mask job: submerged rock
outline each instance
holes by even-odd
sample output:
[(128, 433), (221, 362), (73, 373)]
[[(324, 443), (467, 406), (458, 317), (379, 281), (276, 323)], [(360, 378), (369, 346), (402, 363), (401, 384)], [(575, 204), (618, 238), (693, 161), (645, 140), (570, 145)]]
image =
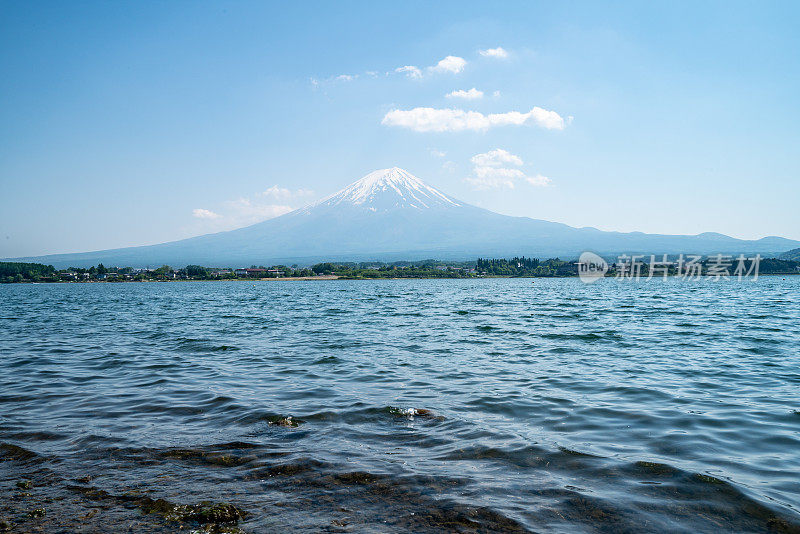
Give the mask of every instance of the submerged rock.
[(221, 525), (234, 525), (241, 519), (245, 518), (249, 513), (230, 503), (216, 503), (209, 501), (204, 501), (197, 504), (177, 504), (162, 498), (154, 499), (136, 491), (130, 491), (120, 495), (113, 495), (103, 490), (91, 487), (69, 486), (69, 490), (79, 493), (85, 497), (95, 501), (105, 501), (120, 504), (134, 503), (144, 514), (156, 514), (169, 521), (194, 523), (209, 526), (204, 532), (236, 532), (236, 530), (223, 530)]
[(28, 512), (28, 516), (32, 518), (40, 518), (45, 516), (46, 512), (47, 511), (43, 508), (39, 508), (37, 509), (31, 510)]
[(692, 475), (692, 478), (697, 481), (709, 484), (720, 485), (725, 485), (728, 483), (718, 478), (708, 475), (700, 473), (695, 473), (697, 474)]
[(42, 460), (36, 453), (15, 445), (7, 443), (0, 443), (0, 461), (5, 460), (15, 460), (24, 462), (26, 461), (37, 462), (41, 462)]
[(144, 513), (149, 514), (153, 513), (165, 516), (165, 517), (173, 512), (177, 505), (164, 499), (153, 499), (145, 497), (139, 502), (139, 506)]
[(646, 471), (651, 474), (656, 475), (672, 475), (677, 474), (677, 470), (673, 467), (666, 464), (648, 461), (636, 461), (635, 466), (641, 469)]
[(192, 531), (193, 534), (197, 533), (198, 534), (244, 534), (246, 532), (235, 526), (214, 524), (208, 524), (210, 525), (205, 525), (198, 529)]
[(269, 425), (275, 426), (290, 427), (297, 427), (305, 421), (293, 418), (294, 417), (290, 415), (285, 417), (281, 416), (274, 417), (269, 419)]
[(389, 413), (397, 417), (405, 417), (411, 419), (415, 417), (428, 418), (435, 420), (444, 420), (445, 418), (436, 414), (430, 410), (422, 408), (406, 408), (404, 409), (390, 406), (385, 410)]
[(254, 457), (241, 457), (230, 454), (225, 454), (205, 451), (197, 449), (174, 449), (163, 453), (163, 457), (174, 458), (184, 460), (195, 460), (206, 464), (223, 467), (235, 467), (246, 464), (252, 461)]
[(30, 489), (34, 486), (30, 480), (23, 480), (25, 481), (20, 481), (16, 482), (16, 487), (20, 489)]
[(184, 505), (175, 504), (163, 499), (142, 498), (140, 502), (141, 509), (146, 513), (156, 513), (171, 521), (188, 522), (195, 522), (201, 524), (233, 524), (246, 517), (247, 512), (229, 503), (213, 503), (209, 501), (205, 501), (198, 504)]
[(246, 512), (232, 504), (226, 503), (218, 503), (205, 502), (195, 505), (178, 505), (172, 513), (178, 515), (180, 520), (191, 521), (195, 521), (202, 524), (213, 523), (235, 523), (246, 516)]

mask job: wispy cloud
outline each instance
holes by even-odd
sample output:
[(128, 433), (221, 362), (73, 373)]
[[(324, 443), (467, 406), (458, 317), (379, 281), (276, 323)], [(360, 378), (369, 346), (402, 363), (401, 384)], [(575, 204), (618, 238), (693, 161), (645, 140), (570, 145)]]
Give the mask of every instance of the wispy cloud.
[(293, 206), (281, 204), (262, 203), (247, 198), (239, 198), (239, 199), (227, 201), (224, 204), (227, 210), (226, 219), (230, 226), (237, 227), (244, 226), (280, 216), (294, 210)]
[(222, 202), (217, 212), (199, 208), (192, 211), (192, 216), (202, 220), (204, 229), (215, 231), (228, 230), (253, 224), (283, 215), (307, 203), (314, 194), (311, 190), (302, 188), (293, 190), (275, 185), (250, 197), (241, 197), (237, 199)]
[(480, 55), (485, 57), (504, 58), (508, 58), (508, 52), (500, 46), (496, 48), (487, 49), (483, 50), (479, 50)]
[(471, 161), (474, 165), (482, 167), (497, 167), (509, 164), (519, 166), (523, 165), (523, 162), (521, 158), (505, 150), (498, 148), (485, 153), (475, 155), (471, 159)]
[(197, 208), (192, 210), (193, 217), (201, 219), (217, 219), (221, 217), (220, 215), (212, 211), (205, 209), (201, 208)]
[(537, 186), (546, 186), (550, 185), (551, 181), (549, 178), (539, 174), (533, 176), (527, 176), (526, 181), (532, 185)]
[[(428, 74), (441, 73), (450, 73), (457, 74), (462, 72), (467, 63), (466, 59), (456, 56), (448, 55), (435, 65), (427, 67), (425, 70)], [(416, 66), (412, 65), (405, 65), (395, 69), (395, 72), (405, 74), (408, 78), (419, 79), (423, 77), (423, 70)]]
[(422, 71), (418, 67), (410, 65), (399, 67), (395, 69), (395, 72), (400, 73), (404, 73), (408, 77), (417, 79), (422, 77)]
[(534, 186), (544, 186), (549, 185), (550, 179), (539, 174), (532, 176), (526, 175), (521, 169), (512, 167), (521, 167), (524, 163), (521, 157), (499, 148), (485, 153), (477, 154), (470, 159), (473, 165), (472, 175), (464, 180), (478, 189), (504, 188), (513, 189), (518, 181), (523, 180)]
[(315, 193), (311, 190), (302, 188), (293, 191), (287, 188), (283, 188), (276, 185), (268, 188), (262, 192), (258, 193), (257, 196), (266, 197), (270, 197), (276, 199), (286, 199), (311, 196)]
[[(394, 73), (402, 74), (411, 79), (420, 79), (427, 75), (432, 75), (438, 73), (446, 73), (457, 74), (462, 72), (467, 64), (467, 61), (463, 58), (458, 56), (448, 55), (439, 61), (434, 65), (424, 68), (413, 65), (406, 65), (395, 68)], [(336, 82), (349, 82), (360, 78), (363, 75), (357, 74), (341, 74), (320, 78), (313, 77), (309, 79), (313, 89), (321, 88), (321, 86)], [(376, 70), (368, 70), (363, 73), (364, 78), (376, 78), (382, 73)], [(383, 73), (388, 76), (391, 72)]]
[(484, 95), (483, 91), (477, 90), (476, 88), (472, 88), (468, 90), (455, 90), (445, 95), (448, 98), (457, 98), (469, 100), (479, 99), (483, 97)]
[(451, 108), (439, 109), (427, 107), (419, 107), (408, 110), (394, 109), (385, 114), (381, 124), (411, 129), (418, 132), (455, 132), (468, 130), (477, 131), (484, 131), (497, 126), (534, 124), (543, 128), (561, 130), (565, 128), (566, 121), (556, 112), (537, 107), (526, 113), (515, 111), (503, 113), (485, 115), (479, 112)]
[(499, 168), (487, 167), (477, 167), (473, 169), (474, 176), (464, 179), (478, 189), (505, 188), (514, 189), (516, 180), (525, 177), (524, 173), (518, 169)]

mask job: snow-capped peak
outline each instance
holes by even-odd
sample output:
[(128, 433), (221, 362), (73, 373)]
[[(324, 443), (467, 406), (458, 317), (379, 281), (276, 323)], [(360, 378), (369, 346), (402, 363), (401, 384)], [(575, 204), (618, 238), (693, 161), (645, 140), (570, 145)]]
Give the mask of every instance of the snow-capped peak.
[(318, 203), (330, 206), (342, 204), (350, 204), (364, 207), (373, 211), (382, 211), (394, 208), (407, 207), (421, 209), (440, 207), (460, 207), (460, 203), (436, 189), (425, 184), (416, 177), (404, 170), (397, 167), (387, 169), (376, 170), (331, 196)]

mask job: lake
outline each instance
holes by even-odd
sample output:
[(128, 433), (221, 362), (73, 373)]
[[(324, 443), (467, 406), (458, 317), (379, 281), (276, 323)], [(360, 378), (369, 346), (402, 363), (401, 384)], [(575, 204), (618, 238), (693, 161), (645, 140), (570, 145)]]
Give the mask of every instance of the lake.
[(373, 532), (719, 532), (800, 532), (800, 277), (762, 277), (756, 281), (603, 280), (588, 286), (575, 279), (387, 280), (370, 281), (109, 283), (0, 286), (0, 482), (4, 488), (0, 516), (20, 531), (83, 531), (188, 532), (209, 521), (197, 514), (178, 518), (157, 507), (213, 501), (236, 505), (242, 531)]

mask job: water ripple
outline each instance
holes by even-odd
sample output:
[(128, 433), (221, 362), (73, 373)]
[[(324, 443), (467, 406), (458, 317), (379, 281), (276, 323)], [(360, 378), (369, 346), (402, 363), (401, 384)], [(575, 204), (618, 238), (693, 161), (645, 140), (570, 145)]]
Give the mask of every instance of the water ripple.
[[(179, 502), (235, 498), (238, 505), (251, 512), (239, 526), (255, 531), (294, 530), (521, 532), (601, 531), (632, 532), (800, 531), (800, 332), (800, 278), (764, 278), (750, 284), (667, 281), (627, 284), (606, 279), (588, 287), (575, 280), (392, 280), (309, 283), (231, 283), (0, 285), (0, 477), (10, 488), (18, 478), (36, 479), (60, 518), (94, 498), (112, 507), (139, 491)], [(51, 531), (74, 531), (77, 525), (53, 523)], [(76, 479), (92, 481), (76, 490)], [(122, 506), (116, 514), (138, 513)]]

